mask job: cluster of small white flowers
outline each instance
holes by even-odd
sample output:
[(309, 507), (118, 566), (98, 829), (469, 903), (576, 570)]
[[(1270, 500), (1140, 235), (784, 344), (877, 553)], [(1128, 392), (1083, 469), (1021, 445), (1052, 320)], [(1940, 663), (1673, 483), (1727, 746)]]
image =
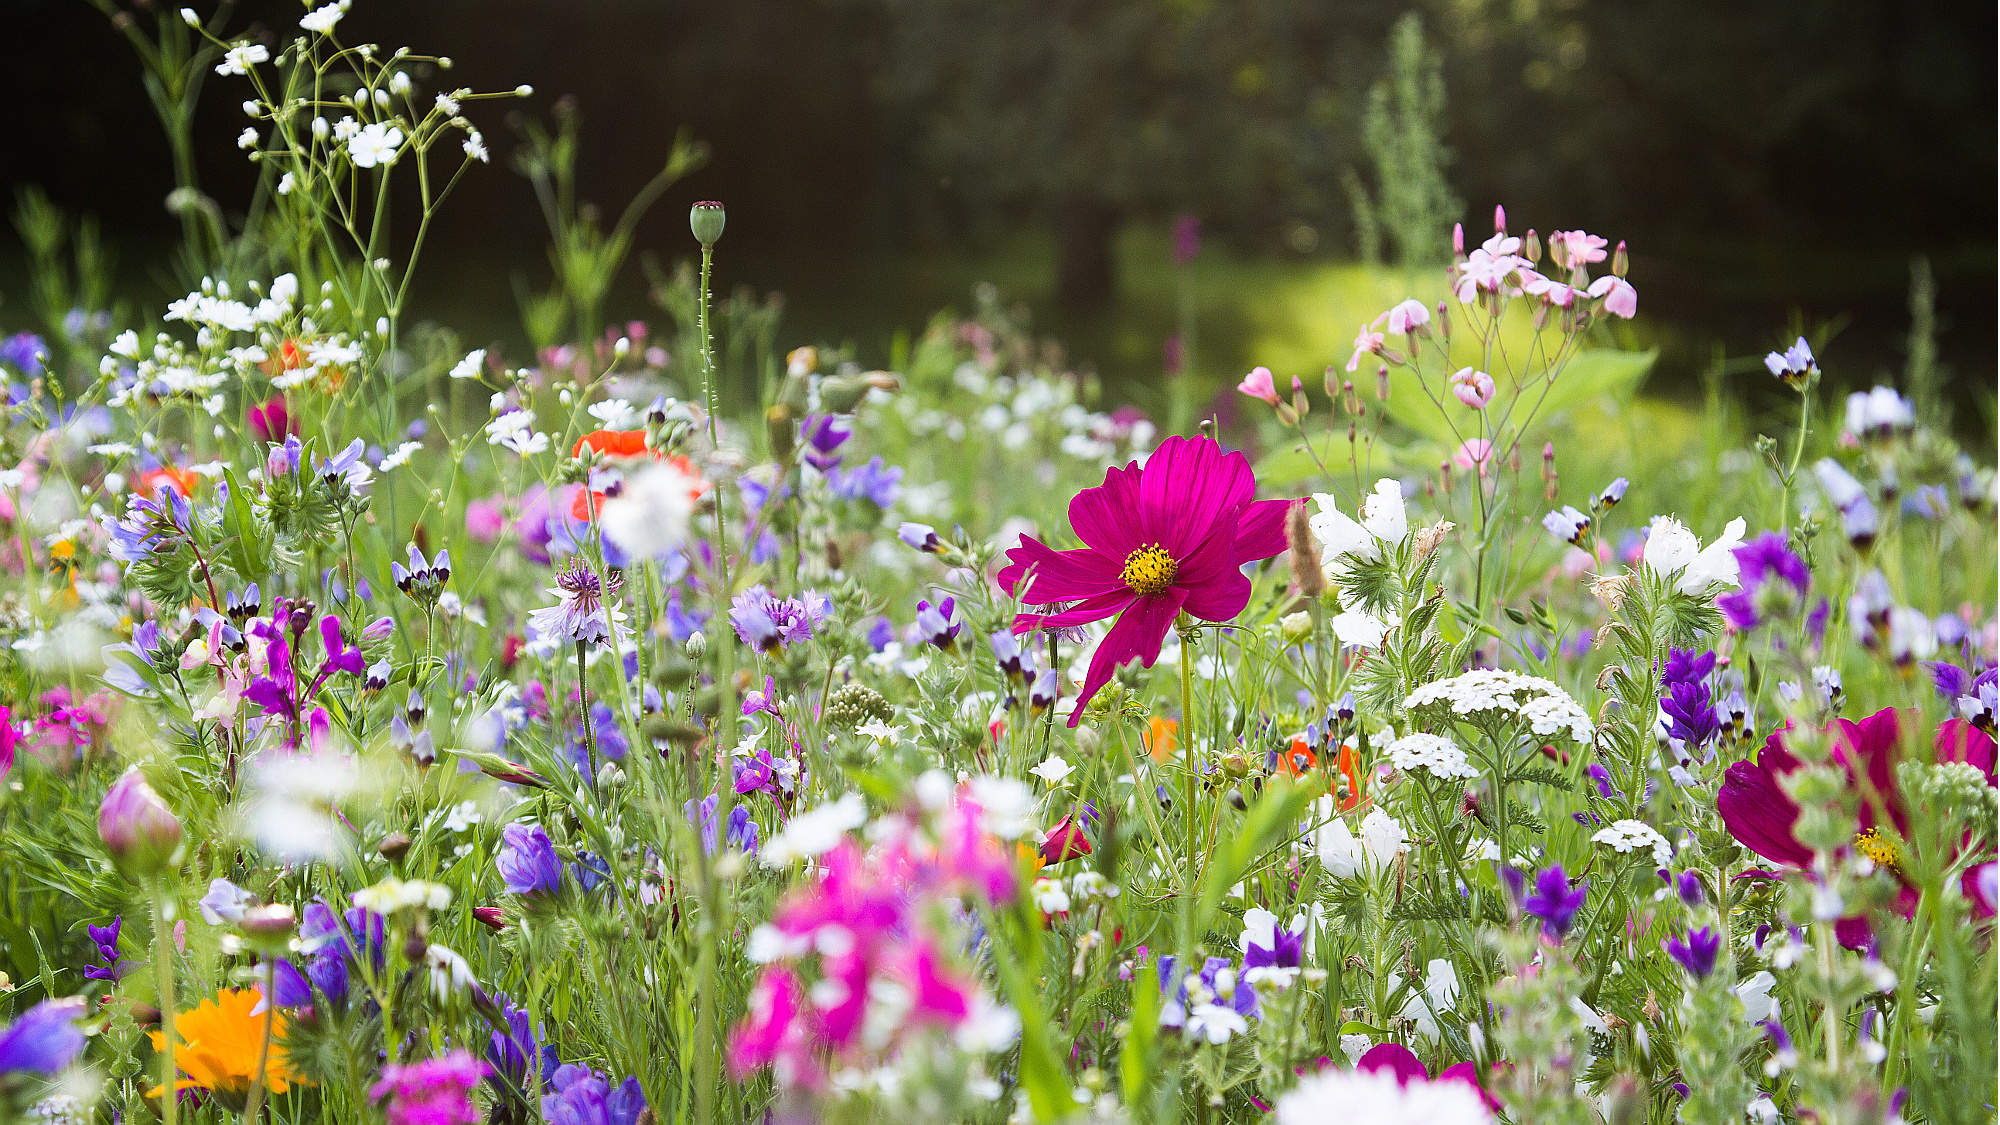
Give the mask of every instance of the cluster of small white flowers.
[(452, 899), (452, 889), (442, 884), (419, 880), (403, 880), (391, 877), (371, 886), (355, 892), (352, 896), (353, 904), (380, 915), (392, 915), (404, 909), (423, 908), (433, 910), (441, 910), (449, 906)]
[(953, 442), (963, 442), (969, 433), (968, 422), (994, 435), (1002, 446), (1015, 451), (1046, 442), (1075, 460), (1098, 463), (1113, 459), (1125, 450), (1137, 454), (1150, 446), (1156, 430), (1149, 422), (1139, 421), (1122, 428), (1109, 414), (1092, 411), (1076, 400), (1076, 388), (1061, 380), (1040, 374), (992, 376), (973, 363), (965, 363), (954, 374), (954, 387), (979, 401), (962, 405), (902, 396), (893, 401), (914, 436), (941, 435)]
[(1642, 821), (1623, 818), (1600, 830), (1591, 837), (1593, 842), (1603, 844), (1622, 854), (1629, 853), (1642, 848), (1650, 848), (1656, 866), (1666, 867), (1674, 854), (1671, 844), (1656, 829)]
[(1404, 699), (1403, 707), (1413, 709), (1440, 702), (1449, 702), (1454, 713), (1463, 716), (1488, 711), (1500, 711), (1519, 715), (1526, 720), (1535, 734), (1547, 736), (1567, 730), (1575, 742), (1588, 744), (1594, 736), (1594, 727), (1587, 713), (1560, 687), (1547, 679), (1499, 669), (1478, 669), (1421, 686)]
[(1388, 746), (1389, 759), (1397, 768), (1406, 772), (1422, 769), (1440, 779), (1464, 778), (1469, 779), (1478, 777), (1480, 772), (1468, 759), (1463, 750), (1447, 737), (1426, 733), (1412, 733), (1396, 740)]

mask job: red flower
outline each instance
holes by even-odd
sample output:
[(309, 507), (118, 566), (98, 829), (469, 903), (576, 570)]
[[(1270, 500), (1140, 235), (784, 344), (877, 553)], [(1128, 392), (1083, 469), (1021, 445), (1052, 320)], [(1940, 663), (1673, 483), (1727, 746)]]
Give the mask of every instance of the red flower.
[(1246, 606), (1252, 587), (1241, 567), (1284, 551), (1287, 500), (1254, 501), (1255, 481), (1248, 462), (1240, 453), (1224, 453), (1212, 440), (1175, 436), (1164, 441), (1143, 466), (1136, 462), (1107, 471), (1103, 485), (1078, 492), (1069, 506), (1070, 522), (1084, 547), (1060, 552), (1027, 535), (1008, 554), (1010, 564), (997, 575), (1000, 586), (1027, 604), (1063, 608), (1016, 616), (1014, 631), (1070, 627), (1114, 617), (1118, 618), (1095, 652), (1069, 724), (1080, 722), (1084, 707), (1119, 666), (1136, 658), (1147, 668), (1156, 663), (1165, 635), (1180, 612), (1208, 621), (1229, 621)]

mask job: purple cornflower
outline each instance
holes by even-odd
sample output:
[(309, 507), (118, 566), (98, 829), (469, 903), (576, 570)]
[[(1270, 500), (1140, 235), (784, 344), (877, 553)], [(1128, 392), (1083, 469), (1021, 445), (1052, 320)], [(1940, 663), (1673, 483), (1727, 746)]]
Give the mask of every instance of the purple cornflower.
[(760, 584), (738, 593), (732, 601), (729, 617), (738, 637), (746, 644), (766, 652), (774, 653), (787, 646), (810, 639), (814, 629), (830, 613), (830, 606), (825, 597), (809, 589), (798, 598), (777, 598)]
[(12, 1024), (0, 1030), (0, 1076), (26, 1073), (53, 1076), (68, 1067), (82, 1051), (86, 1038), (74, 1022), (85, 1014), (85, 1000), (80, 997), (67, 997), (42, 1001), (30, 1009)]
[(44, 362), (49, 353), (47, 346), (41, 337), (29, 332), (23, 332), (0, 340), (0, 362), (11, 366), (26, 379), (34, 379), (44, 371)]
[(886, 466), (878, 455), (862, 465), (835, 469), (827, 475), (828, 489), (838, 498), (852, 500), (868, 500), (879, 508), (886, 509), (892, 506), (900, 495), (903, 471), (901, 467)]
[(1670, 938), (1663, 941), (1662, 946), (1675, 961), (1696, 980), (1703, 980), (1713, 972), (1721, 946), (1721, 937), (1709, 927), (1705, 926), (1689, 932), (1685, 941), (1677, 938)]
[(1526, 913), (1542, 920), (1545, 935), (1558, 941), (1565, 937), (1586, 900), (1588, 880), (1579, 881), (1572, 890), (1567, 874), (1560, 864), (1543, 869), (1535, 878), (1533, 887), (1522, 899), (1522, 908)]
[(369, 1092), (372, 1100), (389, 1099), (386, 1112), (389, 1125), (478, 1125), (482, 1117), (471, 1099), (471, 1092), (489, 1072), (488, 1066), (461, 1048), (438, 1058), (385, 1067), (381, 1080)]
[(548, 592), (558, 597), (557, 605), (531, 611), (529, 625), (544, 642), (569, 644), (618, 643), (624, 614), (611, 604), (622, 588), (622, 577), (614, 571), (604, 580), (579, 558), (572, 557)]
[(83, 969), (83, 976), (89, 979), (116, 982), (129, 972), (135, 962), (121, 959), (118, 952), (119, 937), (122, 926), (122, 915), (114, 916), (109, 926), (86, 925), (91, 942), (97, 947), (99, 964), (87, 966)]
[(606, 1076), (581, 1066), (564, 1065), (557, 1068), (549, 1081), (549, 1093), (542, 1099), (542, 1113), (549, 1125), (635, 1125), (648, 1107), (636, 1078), (628, 1078), (614, 1089)]
[(531, 825), (515, 822), (503, 828), (503, 844), (495, 862), (508, 892), (521, 895), (556, 894), (560, 888), (561, 867), (548, 834), (540, 825)]
[(273, 965), (276, 980), (275, 1001), (280, 1007), (295, 1007), (313, 1003), (318, 995), (337, 1007), (344, 1004), (348, 994), (350, 969), (366, 959), (378, 973), (384, 964), (385, 918), (361, 907), (351, 907), (338, 916), (324, 901), (307, 905), (299, 929), (300, 947), (299, 956)]
[(802, 425), (801, 434), (805, 444), (803, 455), (806, 461), (824, 474), (829, 473), (842, 462), (840, 448), (852, 434), (852, 419), (845, 415), (824, 415), (809, 415)]

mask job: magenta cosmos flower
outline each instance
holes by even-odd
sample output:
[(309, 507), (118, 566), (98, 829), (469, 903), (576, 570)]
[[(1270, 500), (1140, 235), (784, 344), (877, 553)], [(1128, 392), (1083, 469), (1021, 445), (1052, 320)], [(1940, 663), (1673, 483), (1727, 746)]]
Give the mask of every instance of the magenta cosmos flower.
[[(1905, 799), (1896, 781), (1902, 725), (1914, 721), (1914, 712), (1901, 716), (1890, 707), (1858, 721), (1837, 720), (1827, 728), (1833, 741), (1832, 756), (1863, 795), (1857, 811), (1853, 848), (1901, 878), (1899, 839), (1909, 826)], [(1717, 808), (1727, 829), (1744, 846), (1778, 865), (1810, 870), (1815, 856), (1795, 835), (1801, 809), (1785, 791), (1780, 778), (1802, 767), (1783, 741), (1790, 727), (1789, 722), (1772, 733), (1756, 759), (1730, 765), (1717, 796)], [(1938, 726), (1933, 740), (1936, 762), (1967, 762), (1981, 771), (1991, 786), (1996, 782), (1996, 744), (1992, 738), (1963, 720), (1951, 719)], [(1869, 931), (1864, 917), (1843, 918), (1838, 927), (1843, 945), (1864, 946)], [(1984, 912), (1984, 901), (1976, 891), (1976, 866), (1966, 874), (1962, 890)], [(1916, 896), (1906, 885), (1896, 906), (1906, 917), (1915, 906)]]
[(1180, 612), (1208, 621), (1227, 621), (1243, 610), (1252, 588), (1241, 567), (1276, 555), (1286, 548), (1285, 521), (1290, 500), (1254, 501), (1255, 480), (1247, 460), (1239, 452), (1224, 453), (1214, 441), (1176, 436), (1166, 439), (1143, 466), (1136, 462), (1108, 470), (1103, 485), (1078, 492), (1069, 506), (1070, 523), (1085, 546), (1060, 552), (1027, 535), (1008, 554), (1010, 564), (998, 574), (999, 585), (1028, 605), (1060, 608), (1017, 615), (1014, 632), (1066, 628), (1117, 617), (1092, 660), (1069, 724), (1078, 724), (1084, 707), (1120, 665), (1136, 658), (1149, 668), (1157, 661), (1165, 635)]

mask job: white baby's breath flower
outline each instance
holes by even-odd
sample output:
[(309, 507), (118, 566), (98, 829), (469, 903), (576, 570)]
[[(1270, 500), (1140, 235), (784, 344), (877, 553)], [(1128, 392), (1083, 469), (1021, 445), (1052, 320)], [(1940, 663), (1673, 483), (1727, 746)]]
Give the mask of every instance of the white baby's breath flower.
[(356, 167), (365, 169), (393, 165), (398, 155), (398, 150), (404, 139), (403, 131), (395, 125), (382, 122), (374, 122), (360, 128), (347, 143), (349, 158)]
[(450, 370), (449, 377), (456, 380), (475, 379), (479, 377), (483, 370), (487, 354), (486, 348), (479, 348), (469, 352)]
[(237, 139), (237, 147), (242, 150), (248, 150), (256, 148), (260, 139), (257, 130), (253, 127), (246, 127)]
[(337, 0), (311, 11), (301, 18), (299, 25), (301, 29), (316, 34), (327, 35), (332, 33), (335, 27), (350, 7), (352, 0)]
[(1534, 733), (1548, 737), (1567, 730), (1574, 741), (1587, 744), (1593, 739), (1594, 727), (1587, 713), (1559, 686), (1546, 679), (1499, 669), (1476, 669), (1456, 676), (1422, 685), (1405, 698), (1404, 707), (1410, 710), (1442, 702), (1449, 703), (1453, 714), (1466, 717), (1488, 711), (1515, 714), (1526, 720)]
[(423, 448), (421, 442), (411, 441), (400, 444), (380, 461), (378, 469), (385, 473), (408, 463), (412, 455)]
[(215, 73), (220, 76), (247, 75), (252, 66), (269, 61), (270, 57), (268, 48), (258, 43), (242, 43), (231, 46), (225, 51), (222, 62), (216, 66)]

